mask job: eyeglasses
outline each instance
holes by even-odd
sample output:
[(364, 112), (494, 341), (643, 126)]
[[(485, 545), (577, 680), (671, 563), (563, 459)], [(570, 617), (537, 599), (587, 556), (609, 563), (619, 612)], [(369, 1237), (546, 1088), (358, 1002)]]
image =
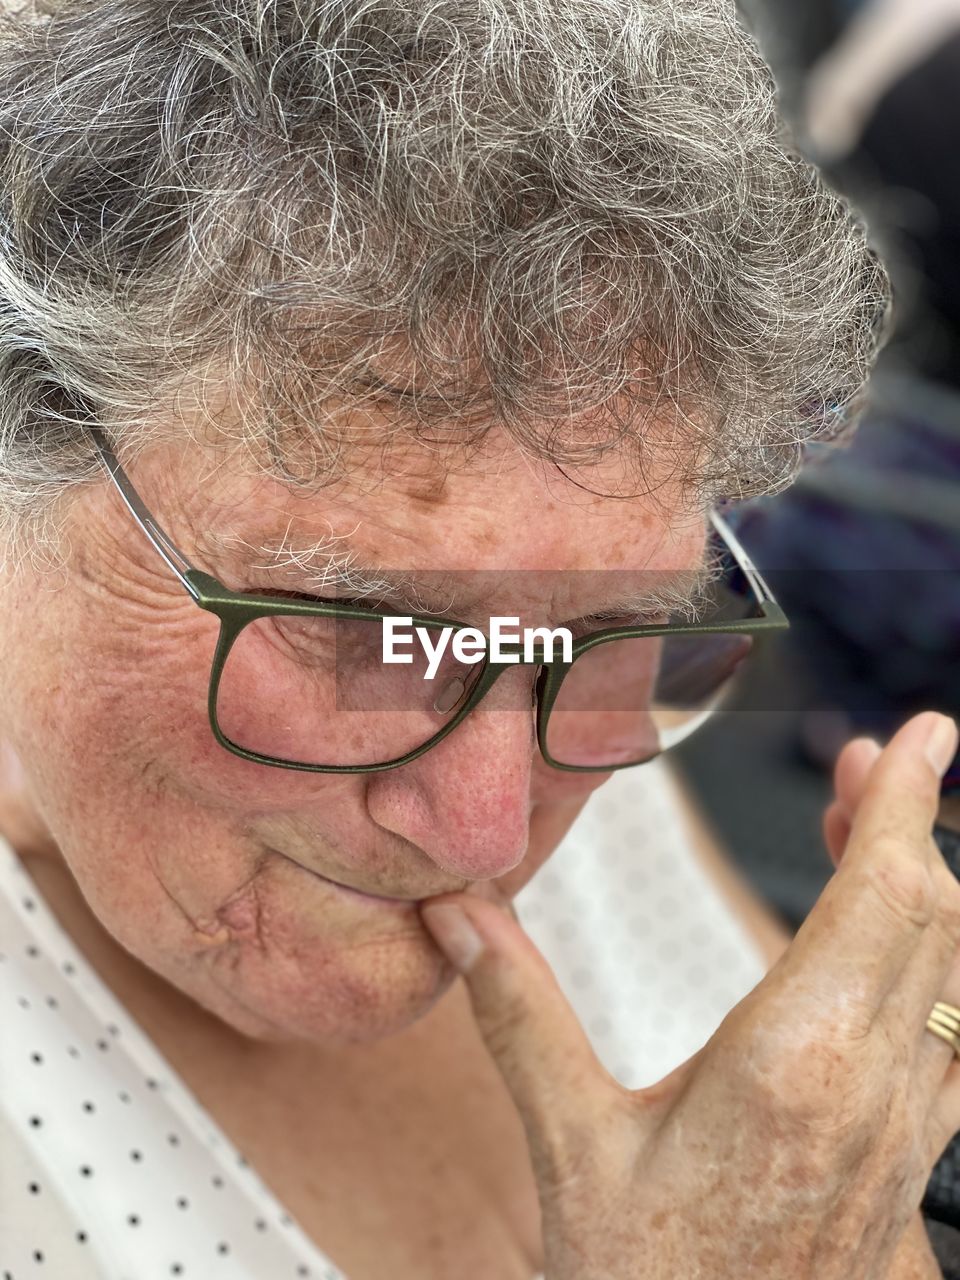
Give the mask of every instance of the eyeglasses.
[[(563, 658), (550, 661), (543, 646), (501, 645), (497, 659), (487, 649), (475, 662), (461, 660), (466, 647), (448, 644), (433, 679), (427, 679), (427, 656), (412, 650), (410, 663), (390, 665), (383, 661), (384, 622), (399, 615), (349, 603), (233, 591), (194, 566), (170, 540), (144, 505), (99, 427), (90, 427), (98, 452), (119, 494), (150, 542), (196, 603), (219, 619), (220, 627), (210, 673), (207, 711), (215, 739), (232, 754), (263, 765), (325, 773), (377, 772), (409, 764), (440, 743), (469, 716), (505, 672), (527, 664), (538, 668), (525, 713), (527, 728), (548, 766), (574, 772), (603, 772), (643, 764), (692, 734), (721, 704), (743, 659), (764, 636), (788, 628), (788, 621), (725, 520), (715, 511), (709, 515), (723, 567), (710, 586), (710, 617), (701, 623), (675, 619), (653, 625), (611, 626), (577, 637)], [(476, 629), (431, 615), (405, 615), (403, 620), (432, 638), (444, 630), (476, 636)]]

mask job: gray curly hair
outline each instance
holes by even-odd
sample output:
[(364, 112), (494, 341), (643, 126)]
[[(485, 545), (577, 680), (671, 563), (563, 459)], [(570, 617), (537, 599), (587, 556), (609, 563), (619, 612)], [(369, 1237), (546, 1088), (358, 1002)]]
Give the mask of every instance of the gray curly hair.
[[(766, 492), (790, 481), (806, 439), (831, 434), (854, 414), (884, 326), (887, 280), (855, 215), (781, 136), (770, 73), (727, 0), (52, 0), (49, 15), (6, 15), (0, 24), (0, 526), (37, 536), (79, 482), (101, 477), (84, 424), (98, 421), (125, 451), (195, 431), (205, 415), (267, 467), (305, 484), (341, 475), (353, 442), (379, 448), (397, 432), (465, 448), (497, 424), (535, 455), (580, 467), (615, 447), (639, 461), (654, 444), (704, 496)], [(293, 443), (312, 460), (307, 475), (290, 470), (286, 452)], [(375, 431), (363, 408), (388, 406)], [(241, 412), (223, 414), (224, 395)]]

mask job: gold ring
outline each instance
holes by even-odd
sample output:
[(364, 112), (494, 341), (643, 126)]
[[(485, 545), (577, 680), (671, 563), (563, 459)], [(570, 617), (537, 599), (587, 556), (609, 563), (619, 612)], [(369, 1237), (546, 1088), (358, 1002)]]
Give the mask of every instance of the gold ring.
[(935, 1008), (930, 1015), (930, 1020), (935, 1022), (960, 1035), (960, 1020)]
[(960, 1058), (960, 1009), (943, 1001), (936, 1002), (926, 1023), (926, 1029), (941, 1038), (953, 1048), (955, 1057)]

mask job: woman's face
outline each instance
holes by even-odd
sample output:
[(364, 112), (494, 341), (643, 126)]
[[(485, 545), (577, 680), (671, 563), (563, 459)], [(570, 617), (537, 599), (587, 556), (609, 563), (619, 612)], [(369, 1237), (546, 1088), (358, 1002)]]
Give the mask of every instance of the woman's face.
[[(68, 513), (68, 555), (64, 570), (21, 569), (0, 587), (0, 731), (17, 753), (43, 819), (95, 915), (129, 952), (243, 1033), (264, 1039), (361, 1040), (392, 1034), (426, 1012), (452, 977), (419, 921), (417, 900), (453, 889), (510, 898), (548, 857), (592, 790), (610, 775), (565, 773), (545, 767), (536, 750), (531, 712), (532, 666), (509, 670), (473, 714), (434, 750), (398, 770), (331, 777), (246, 762), (217, 745), (207, 719), (206, 694), (219, 620), (196, 606), (106, 482), (80, 490)], [(662, 486), (653, 499), (597, 497), (551, 468), (523, 460), (507, 442), (492, 440), (468, 468), (441, 472), (425, 464), (363, 474), (307, 497), (282, 482), (250, 477), (209, 445), (156, 448), (131, 467), (131, 479), (160, 525), (194, 563), (235, 589), (311, 591), (304, 567), (292, 553), (285, 567), (267, 569), (261, 546), (281, 543), (286, 552), (322, 541), (337, 563), (401, 572), (407, 585), (428, 589), (440, 570), (451, 573), (459, 596), (451, 616), (484, 628), (492, 615), (517, 616), (523, 625), (562, 625), (621, 608), (625, 596), (700, 566), (705, 538), (704, 514)], [(617, 474), (605, 465), (591, 468), (591, 490), (616, 493)]]

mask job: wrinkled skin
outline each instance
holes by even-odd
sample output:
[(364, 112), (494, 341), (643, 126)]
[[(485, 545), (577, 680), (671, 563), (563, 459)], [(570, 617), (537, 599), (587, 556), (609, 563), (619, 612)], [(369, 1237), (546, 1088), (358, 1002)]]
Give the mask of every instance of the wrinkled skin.
[[(134, 956), (243, 1034), (267, 1040), (354, 1041), (388, 1036), (423, 1016), (451, 981), (416, 912), (417, 899), (457, 888), (503, 900), (517, 891), (547, 857), (603, 775), (568, 775), (542, 765), (533, 740), (530, 666), (506, 674), (475, 713), (435, 750), (400, 770), (351, 778), (301, 773), (245, 762), (217, 745), (207, 721), (206, 690), (218, 621), (195, 604), (137, 527), (112, 487), (103, 482), (77, 493), (67, 528), (71, 554), (65, 572), (45, 575), (29, 568), (0, 585), (1, 733), (29, 781), (33, 804), (98, 919)], [(483, 625), (493, 613), (521, 617), (523, 625), (554, 625), (605, 609), (632, 580), (697, 568), (705, 542), (704, 511), (666, 484), (646, 499), (595, 497), (550, 468), (524, 460), (507, 441), (493, 439), (482, 456), (444, 476), (426, 450), (393, 460), (394, 470), (351, 473), (350, 480), (305, 497), (282, 483), (252, 478), (213, 444), (159, 449), (139, 459), (130, 477), (163, 528), (195, 563), (234, 587), (304, 589), (298, 570), (257, 570), (263, 559), (242, 546), (285, 535), (308, 543), (330, 535), (363, 566), (427, 573), (476, 570), (485, 598), (469, 599), (469, 574), (454, 617)], [(623, 482), (619, 468), (591, 469), (591, 486), (602, 492)], [(208, 530), (232, 542), (228, 551), (201, 550)]]
[[(827, 834), (841, 869), (800, 935), (767, 979), (725, 1021), (707, 1047), (654, 1088), (629, 1095), (604, 1076), (530, 944), (500, 907), (543, 863), (603, 775), (570, 776), (543, 768), (532, 747), (527, 675), (505, 676), (489, 706), (435, 751), (400, 771), (343, 780), (263, 769), (225, 753), (210, 737), (203, 700), (215, 622), (193, 606), (104, 484), (83, 491), (71, 505), (67, 572), (49, 581), (29, 569), (3, 582), (0, 630), (4, 756), (8, 780), (0, 826), (23, 854), (66, 861), (94, 915), (132, 955), (239, 1033), (270, 1043), (380, 1040), (427, 1013), (454, 977), (423, 899), (460, 890), (487, 947), (466, 976), (479, 1025), (526, 1125), (539, 1186), (548, 1280), (683, 1276), (927, 1279), (937, 1273), (915, 1210), (931, 1165), (960, 1122), (951, 1051), (923, 1030), (923, 1015), (937, 997), (960, 1002), (952, 961), (960, 934), (959, 890), (930, 849), (935, 783), (918, 755), (893, 748), (894, 766), (873, 774), (849, 767)], [(169, 449), (141, 459), (133, 476), (147, 504), (186, 554), (231, 585), (298, 588), (296, 576), (255, 573), (250, 556), (200, 554), (204, 531), (216, 528), (250, 542), (294, 528), (313, 538), (332, 532), (349, 540), (362, 563), (411, 569), (510, 567), (530, 571), (527, 595), (473, 601), (462, 620), (496, 612), (551, 626), (610, 606), (595, 590), (554, 599), (536, 571), (622, 568), (626, 572), (691, 568), (703, 553), (704, 514), (668, 488), (628, 503), (594, 496), (517, 458), (501, 441), (470, 473), (410, 475), (296, 500), (285, 487), (238, 476), (222, 460)]]
[[(465, 973), (478, 1022), (524, 1119), (534, 1158), (543, 1211), (547, 1280), (691, 1277), (759, 1277), (873, 1280), (940, 1275), (916, 1211), (932, 1166), (960, 1125), (960, 1071), (951, 1049), (923, 1026), (934, 1001), (960, 998), (960, 888), (930, 837), (939, 799), (938, 778), (918, 743), (941, 718), (928, 714), (910, 722), (881, 754), (868, 742), (852, 743), (838, 765), (838, 798), (827, 819), (828, 843), (839, 868), (791, 945), (760, 985), (731, 1012), (704, 1048), (654, 1087), (628, 1093), (602, 1070), (540, 958), (515, 923), (493, 906), (451, 897), (427, 905), (423, 912), (451, 957)], [(443, 907), (464, 907), (477, 937), (465, 939)]]

